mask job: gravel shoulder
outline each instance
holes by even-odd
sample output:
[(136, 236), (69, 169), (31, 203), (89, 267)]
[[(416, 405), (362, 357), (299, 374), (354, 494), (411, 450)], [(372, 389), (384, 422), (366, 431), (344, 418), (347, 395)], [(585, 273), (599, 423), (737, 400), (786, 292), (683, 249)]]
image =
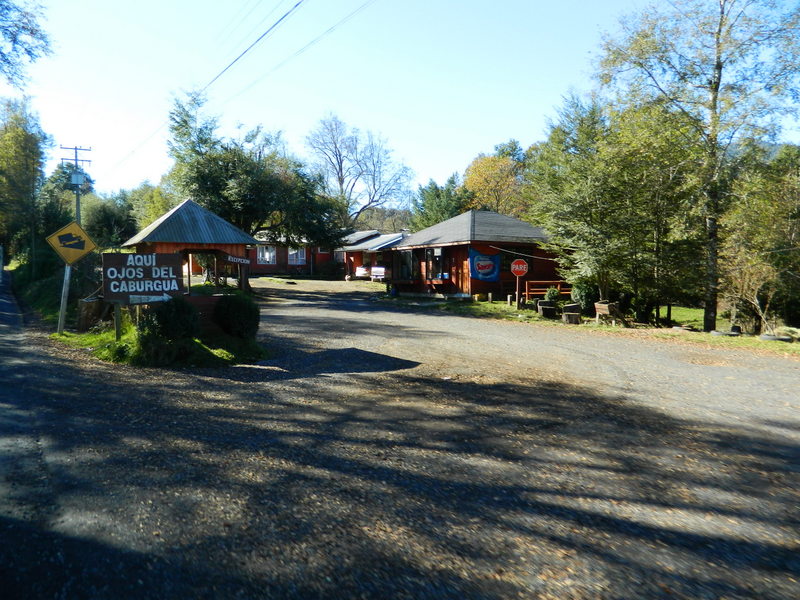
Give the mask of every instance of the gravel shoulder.
[(744, 598), (789, 599), (800, 597), (798, 361), (630, 338), (400, 310), (371, 300), (368, 286), (303, 282), (292, 285), (256, 280), (263, 296), (261, 338), (275, 353), (265, 364), (220, 370), (138, 370), (95, 362), (83, 352), (53, 343), (42, 331), (15, 324), (13, 307), (0, 303), (0, 580), (13, 597), (40, 598), (638, 598)]

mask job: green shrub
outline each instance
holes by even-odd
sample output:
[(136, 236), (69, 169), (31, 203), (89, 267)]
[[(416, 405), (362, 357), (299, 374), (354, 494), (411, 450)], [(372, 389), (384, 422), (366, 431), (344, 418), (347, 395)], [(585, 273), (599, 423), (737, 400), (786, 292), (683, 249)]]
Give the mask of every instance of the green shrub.
[(251, 339), (255, 338), (260, 322), (260, 313), (258, 305), (249, 297), (238, 294), (221, 296), (214, 308), (212, 319), (226, 334), (243, 339)]
[(557, 302), (560, 298), (561, 295), (559, 290), (554, 287), (550, 287), (545, 291), (544, 299), (547, 301)]
[(586, 315), (594, 315), (594, 303), (600, 300), (599, 292), (596, 285), (581, 282), (572, 284), (571, 298), (575, 302), (580, 304), (582, 313)]
[(140, 332), (152, 335), (165, 340), (174, 341), (195, 338), (199, 333), (199, 317), (195, 307), (182, 297), (176, 297), (166, 302), (160, 303), (148, 309), (139, 324)]

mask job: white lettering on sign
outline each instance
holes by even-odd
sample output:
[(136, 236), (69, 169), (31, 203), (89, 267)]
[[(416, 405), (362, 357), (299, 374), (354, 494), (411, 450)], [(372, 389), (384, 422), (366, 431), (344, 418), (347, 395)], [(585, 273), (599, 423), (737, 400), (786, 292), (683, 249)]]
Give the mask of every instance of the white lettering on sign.
[(105, 299), (113, 302), (134, 303), (144, 303), (162, 301), (172, 295), (180, 295), (184, 290), (181, 255), (160, 253), (138, 254), (105, 253), (103, 257), (103, 287)]
[(111, 281), (109, 285), (109, 290), (113, 293), (142, 292), (160, 292), (179, 291), (178, 282), (175, 280), (164, 279), (166, 280), (133, 280)]
[(106, 277), (110, 279), (125, 279), (142, 278), (144, 275), (144, 271), (142, 268), (126, 267), (118, 269), (114, 267), (109, 267), (106, 271)]
[(154, 266), (156, 263), (156, 254), (129, 254), (127, 260), (127, 266)]
[(155, 279), (162, 278), (175, 278), (176, 276), (173, 271), (173, 267), (153, 267), (151, 277)]

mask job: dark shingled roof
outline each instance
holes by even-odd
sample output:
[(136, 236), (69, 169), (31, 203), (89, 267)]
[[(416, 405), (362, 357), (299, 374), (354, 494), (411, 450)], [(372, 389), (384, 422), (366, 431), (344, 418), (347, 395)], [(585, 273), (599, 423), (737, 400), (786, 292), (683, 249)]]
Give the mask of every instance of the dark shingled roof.
[(343, 250), (347, 252), (364, 251), (376, 251), (397, 245), (404, 238), (404, 233), (400, 232), (401, 233), (393, 233), (378, 235), (374, 237), (371, 237), (354, 245), (344, 247)]
[(255, 239), (230, 223), (191, 200), (187, 200), (163, 215), (147, 227), (125, 242), (122, 246), (132, 246), (139, 243), (150, 242), (162, 242), (192, 244), (241, 244), (252, 245), (258, 243)]
[(402, 248), (426, 246), (449, 245), (474, 242), (500, 242), (525, 243), (547, 241), (547, 236), (543, 230), (518, 219), (490, 211), (472, 210), (407, 236), (394, 247)]

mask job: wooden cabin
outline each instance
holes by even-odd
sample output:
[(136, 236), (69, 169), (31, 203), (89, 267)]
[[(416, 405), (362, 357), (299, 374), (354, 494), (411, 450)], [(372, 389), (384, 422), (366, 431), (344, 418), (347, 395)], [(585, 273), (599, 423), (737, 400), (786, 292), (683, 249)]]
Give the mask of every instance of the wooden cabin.
[(524, 281), (561, 282), (554, 255), (541, 247), (541, 243), (547, 240), (545, 232), (540, 228), (515, 218), (490, 211), (472, 210), (405, 237), (391, 248), (391, 270), (387, 278), (400, 295), (422, 294), (448, 298), (466, 298), (478, 294), (493, 293), (498, 299), (515, 292), (517, 280), (510, 267), (512, 261), (521, 258), (528, 262), (528, 273), (522, 277), (522, 290), (526, 289)]

